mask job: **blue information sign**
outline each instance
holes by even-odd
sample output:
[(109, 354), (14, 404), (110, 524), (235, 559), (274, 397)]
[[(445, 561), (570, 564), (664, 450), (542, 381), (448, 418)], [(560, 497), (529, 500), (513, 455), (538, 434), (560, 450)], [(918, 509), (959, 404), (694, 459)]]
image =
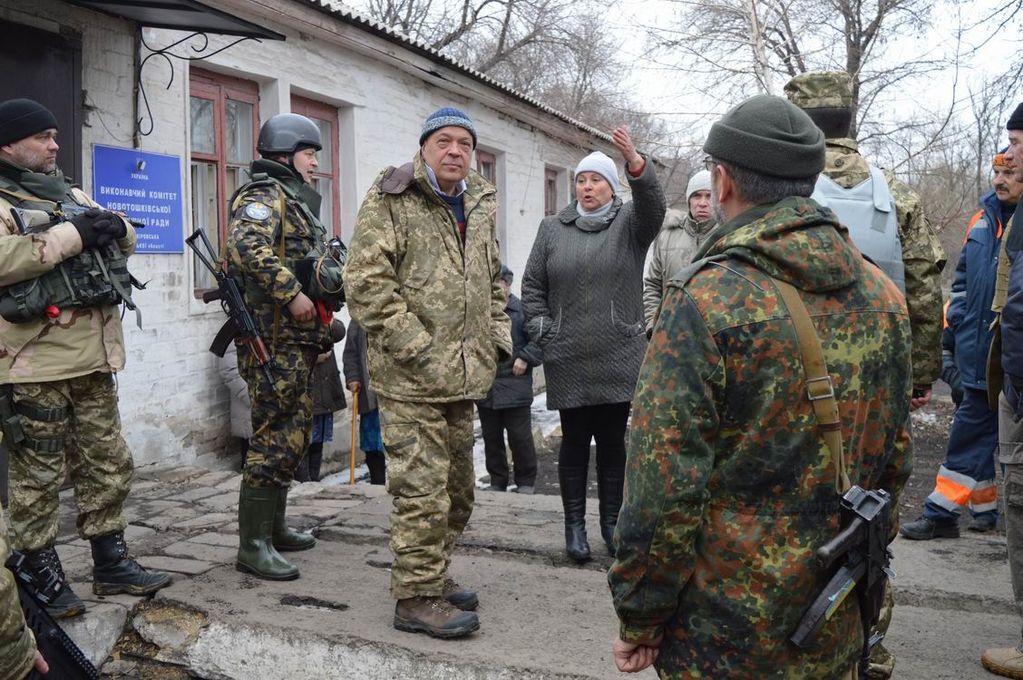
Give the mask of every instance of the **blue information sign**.
[(180, 157), (101, 145), (93, 145), (94, 199), (108, 209), (122, 212), (146, 226), (138, 231), (137, 253), (183, 253), (183, 224)]

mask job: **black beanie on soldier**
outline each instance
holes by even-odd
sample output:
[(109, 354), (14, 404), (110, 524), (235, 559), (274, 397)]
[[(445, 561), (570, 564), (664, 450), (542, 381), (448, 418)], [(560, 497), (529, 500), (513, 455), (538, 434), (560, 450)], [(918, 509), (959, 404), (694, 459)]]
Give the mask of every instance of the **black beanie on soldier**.
[(57, 121), (52, 112), (45, 107), (31, 99), (13, 99), (0, 102), (0, 145), (6, 145), (34, 135), (45, 130), (58, 127)]
[(805, 112), (784, 98), (768, 95), (757, 95), (736, 106), (712, 126), (702, 150), (711, 156), (759, 174), (788, 179), (803, 179), (815, 176), (823, 170), (825, 162), (825, 139), (823, 134)]
[(1011, 115), (1006, 126), (1006, 130), (1023, 130), (1023, 103), (1020, 103)]

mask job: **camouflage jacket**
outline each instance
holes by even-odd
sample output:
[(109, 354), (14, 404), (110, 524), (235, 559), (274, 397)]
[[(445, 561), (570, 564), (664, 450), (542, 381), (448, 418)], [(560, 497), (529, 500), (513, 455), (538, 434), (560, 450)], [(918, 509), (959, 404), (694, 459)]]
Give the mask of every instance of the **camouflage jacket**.
[[(63, 309), (58, 317), (14, 324), (0, 318), (0, 384), (54, 381), (76, 377), (98, 371), (115, 372), (123, 368), (125, 363), (125, 349), (119, 308), (115, 306)], [(52, 211), (54, 203), (48, 199), (19, 199), (8, 193), (0, 192), (0, 287), (41, 276), (64, 260), (82, 252), (82, 241), (74, 225), (69, 222), (60, 223), (40, 233), (21, 235), (11, 216), (11, 206)], [(85, 193), (64, 180), (66, 198), (80, 205), (99, 207)], [(134, 252), (137, 237), (134, 228), (126, 222), (127, 235), (116, 242), (125, 255)], [(5, 186), (16, 186), (18, 195), (35, 196), (29, 190), (14, 183), (4, 182)], [(12, 166), (8, 164), (0, 168), (8, 180)], [(58, 170), (56, 177), (63, 179)]]
[[(33, 664), (36, 646), (33, 635), (27, 627), (19, 602), (18, 590), (12, 572), (0, 564), (0, 680), (20, 680), (27, 675)], [(10, 552), (8, 541), (8, 530), (0, 509), (0, 562), (6, 562)]]
[(484, 398), (493, 382), (500, 353), (512, 354), (509, 317), (504, 313), (504, 296), (499, 284), (500, 263), (495, 224), (495, 188), (476, 172), (469, 173), (464, 199), (466, 238), (462, 244), (451, 208), (434, 192), (425, 171), (425, 164), (418, 152), (412, 163), (386, 170), (375, 180), (361, 206), (344, 273), (348, 305), (353, 319), (367, 332), (369, 369), (374, 390), (385, 397), (415, 402), (452, 401)]
[(713, 218), (703, 222), (698, 222), (687, 212), (679, 218), (677, 211), (669, 211), (662, 229), (658, 234), (650, 250), (649, 263), (644, 280), (643, 301), (646, 330), (652, 329), (660, 305), (666, 291), (668, 282), (678, 270), (690, 263), (694, 255), (715, 225)]
[(856, 597), (847, 598), (824, 628), (817, 649), (802, 651), (787, 640), (830, 575), (815, 568), (814, 551), (839, 532), (840, 516), (831, 455), (817, 431), (793, 325), (771, 276), (795, 285), (816, 326), (839, 405), (848, 471), (852, 484), (891, 491), (895, 507), (910, 470), (911, 448), (908, 427), (911, 337), (904, 298), (893, 283), (859, 255), (832, 214), (808, 199), (790, 198), (772, 206), (760, 206), (717, 228), (707, 258), (686, 269), (670, 285), (646, 354), (633, 404), (624, 500), (615, 535), (618, 549), (609, 579), (623, 640), (653, 645), (663, 633), (657, 665), (663, 678), (798, 679), (837, 678), (856, 661), (862, 638)]
[[(914, 385), (929, 388), (939, 376), (941, 367), (942, 294), (940, 277), (947, 258), (937, 236), (926, 218), (919, 197), (913, 190), (886, 171), (889, 187), (895, 200), (905, 273), (906, 295), (911, 322), (913, 341), (912, 360)], [(844, 188), (852, 188), (869, 177), (868, 164), (858, 151), (858, 144), (852, 139), (827, 139), (825, 174)]]
[[(318, 316), (307, 322), (296, 322), (287, 311), (285, 306), (303, 290), (294, 273), (295, 262), (315, 250), (323, 249), (326, 232), (318, 218), (320, 197), (286, 166), (268, 159), (259, 159), (253, 162), (251, 169), (252, 181), (239, 189), (231, 203), (231, 216), (228, 228), (227, 253), (232, 270), (241, 276), (244, 283), (244, 296), (261, 335), (273, 354), (275, 345), (309, 345), (325, 351), (331, 348), (329, 326), (320, 322)], [(284, 246), (283, 259), (279, 255), (283, 231)]]

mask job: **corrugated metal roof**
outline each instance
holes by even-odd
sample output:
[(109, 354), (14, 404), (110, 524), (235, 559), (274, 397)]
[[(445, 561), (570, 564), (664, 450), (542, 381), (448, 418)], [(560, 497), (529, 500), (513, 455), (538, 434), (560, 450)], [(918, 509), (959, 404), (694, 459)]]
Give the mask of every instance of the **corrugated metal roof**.
[(361, 14), (351, 7), (335, 0), (301, 0), (317, 9), (399, 45), (434, 61), (442, 63), (455, 69), (474, 79), (511, 96), (537, 109), (555, 117), (605, 141), (611, 141), (611, 136), (563, 113), (529, 96), (515, 90), (487, 75), (442, 53), (421, 40), (416, 39)]

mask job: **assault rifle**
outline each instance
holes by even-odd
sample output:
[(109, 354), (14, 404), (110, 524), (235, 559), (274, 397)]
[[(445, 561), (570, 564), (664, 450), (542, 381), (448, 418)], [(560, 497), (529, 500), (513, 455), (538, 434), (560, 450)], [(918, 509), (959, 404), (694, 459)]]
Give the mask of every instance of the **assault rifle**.
[[(32, 630), (39, 651), (46, 660), (50, 670), (45, 676), (32, 669), (26, 680), (42, 680), (46, 678), (55, 678), (71, 680), (99, 680), (100, 676), (99, 672), (82, 651), (67, 635), (47, 612), (45, 607), (48, 603), (46, 596), (35, 587), (35, 583), (25, 566), (25, 556), (17, 551), (13, 551), (6, 565), (14, 574), (18, 589), (21, 607), (28, 627)], [(56, 579), (56, 573), (51, 576)]]
[(856, 590), (864, 634), (864, 640), (860, 666), (860, 677), (864, 678), (869, 665), (870, 648), (881, 640), (882, 635), (870, 636), (870, 630), (877, 622), (882, 604), (886, 582), (893, 574), (889, 567), (891, 556), (888, 546), (890, 528), (891, 496), (884, 490), (866, 490), (854, 485), (841, 500), (843, 529), (836, 537), (817, 550), (816, 559), (821, 569), (828, 569), (840, 558), (846, 559), (806, 612), (790, 640), (799, 648), (811, 647), (824, 624), (831, 618), (852, 590)]
[[(48, 212), (44, 210), (31, 209), (11, 208), (12, 218), (20, 234), (24, 235), (42, 232), (54, 226), (93, 208), (71, 203), (61, 203), (57, 212)], [(145, 227), (144, 223), (130, 218), (120, 213), (115, 213), (127, 220), (137, 230)]]
[[(229, 317), (214, 339), (210, 347), (210, 351), (220, 357), (224, 356), (229, 343), (237, 338), (249, 348), (263, 372), (271, 391), (276, 392), (275, 383), (273, 374), (274, 362), (257, 328), (234, 277), (228, 274), (226, 262), (222, 261), (215, 252), (204, 230), (199, 227), (184, 241), (202, 263), (213, 275), (218, 286), (216, 290), (207, 292), (201, 296), (205, 304), (218, 300)], [(201, 238), (205, 252), (201, 251), (195, 242)]]

